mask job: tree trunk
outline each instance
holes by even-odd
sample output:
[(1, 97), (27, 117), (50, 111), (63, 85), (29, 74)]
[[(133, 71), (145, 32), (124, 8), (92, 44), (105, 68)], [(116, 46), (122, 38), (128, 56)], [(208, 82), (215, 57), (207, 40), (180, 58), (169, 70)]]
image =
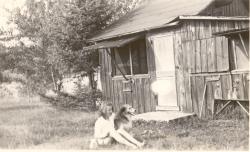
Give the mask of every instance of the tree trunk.
[(51, 75), (54, 87), (54, 90), (58, 91), (57, 90), (57, 86), (54, 78), (53, 67), (52, 65), (51, 67)]
[(88, 73), (88, 75), (90, 82), (90, 86), (92, 90), (96, 89), (96, 84), (94, 80), (94, 73), (92, 72), (90, 73)]

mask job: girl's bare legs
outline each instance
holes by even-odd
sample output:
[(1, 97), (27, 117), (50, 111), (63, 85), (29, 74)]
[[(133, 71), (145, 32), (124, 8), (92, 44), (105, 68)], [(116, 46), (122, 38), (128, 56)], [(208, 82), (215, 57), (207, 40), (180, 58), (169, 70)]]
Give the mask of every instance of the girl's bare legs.
[(126, 139), (133, 143), (139, 147), (141, 147), (145, 144), (138, 141), (132, 136), (127, 132), (125, 130), (121, 129), (119, 129), (118, 132), (119, 133), (126, 138), (128, 138)]
[(137, 148), (137, 146), (136, 145), (131, 143), (121, 135), (121, 134), (114, 130), (115, 131), (110, 132), (110, 136), (114, 138), (116, 141), (120, 143), (128, 146), (133, 148)]

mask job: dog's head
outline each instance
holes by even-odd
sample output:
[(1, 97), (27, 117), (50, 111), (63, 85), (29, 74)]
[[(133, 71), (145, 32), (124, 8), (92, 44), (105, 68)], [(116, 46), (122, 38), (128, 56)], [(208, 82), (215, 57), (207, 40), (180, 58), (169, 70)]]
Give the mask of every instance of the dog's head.
[(131, 117), (135, 115), (136, 110), (131, 106), (127, 104), (126, 104), (122, 106), (118, 112), (119, 113), (116, 113), (114, 121), (115, 129), (117, 129), (121, 127), (121, 126), (125, 126), (125, 124), (127, 124), (132, 121)]
[(103, 104), (103, 100), (100, 99), (102, 98), (97, 98), (97, 101), (96, 99), (95, 103), (98, 110)]
[(130, 105), (126, 104), (122, 106), (120, 110), (120, 114), (121, 112), (122, 114), (127, 116), (128, 115), (134, 116), (136, 111), (136, 109), (135, 109)]

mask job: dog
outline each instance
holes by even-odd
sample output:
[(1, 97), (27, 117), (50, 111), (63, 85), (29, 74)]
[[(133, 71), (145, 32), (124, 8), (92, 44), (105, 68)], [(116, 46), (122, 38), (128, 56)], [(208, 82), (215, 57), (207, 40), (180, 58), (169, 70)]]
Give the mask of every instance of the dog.
[[(126, 145), (134, 148), (143, 147), (145, 143), (143, 142), (137, 141), (132, 135), (128, 133), (130, 128), (132, 128), (132, 116), (134, 116), (136, 111), (132, 106), (125, 104), (127, 105), (123, 105), (118, 112), (114, 114), (114, 113), (109, 117), (111, 124), (108, 124), (107, 121), (103, 121), (103, 119), (98, 119), (98, 121), (96, 121), (95, 128), (95, 133), (98, 133), (102, 136), (103, 132), (106, 134), (107, 131), (111, 129), (112, 130), (116, 130), (112, 135), (112, 139), (118, 139), (120, 143), (122, 143)], [(110, 143), (114, 140), (110, 140), (110, 137), (108, 136), (103, 137), (105, 138), (96, 138), (91, 140), (90, 145), (90, 149), (94, 149), (98, 147), (100, 145), (110, 145)], [(100, 125), (101, 123), (105, 125), (101, 127), (98, 129), (97, 129)], [(124, 138), (125, 140), (121, 140), (121, 138)], [(104, 126), (110, 126), (108, 127), (104, 128), (106, 127)], [(102, 105), (105, 107), (105, 104)], [(129, 140), (126, 142), (124, 141), (127, 140)], [(95, 134), (96, 137), (97, 134)]]
[(132, 116), (134, 116), (136, 111), (136, 109), (135, 109), (130, 105), (126, 104), (122, 106), (119, 111), (115, 114), (114, 121), (114, 126), (116, 130), (123, 129), (127, 131), (131, 128), (132, 128)]
[(95, 105), (98, 110), (101, 106), (102, 106), (104, 101), (102, 100), (100, 99), (102, 98), (97, 98), (95, 102)]

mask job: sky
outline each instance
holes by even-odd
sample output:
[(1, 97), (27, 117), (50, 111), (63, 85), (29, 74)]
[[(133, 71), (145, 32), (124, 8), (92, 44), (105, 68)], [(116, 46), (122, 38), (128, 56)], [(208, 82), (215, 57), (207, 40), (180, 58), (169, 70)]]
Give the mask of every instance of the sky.
[(10, 14), (6, 11), (5, 12), (5, 8), (12, 10), (13, 9), (17, 7), (19, 7), (23, 6), (23, 5), (25, 1), (26, 0), (0, 0), (0, 28), (6, 28), (7, 26), (7, 24), (6, 23)]

